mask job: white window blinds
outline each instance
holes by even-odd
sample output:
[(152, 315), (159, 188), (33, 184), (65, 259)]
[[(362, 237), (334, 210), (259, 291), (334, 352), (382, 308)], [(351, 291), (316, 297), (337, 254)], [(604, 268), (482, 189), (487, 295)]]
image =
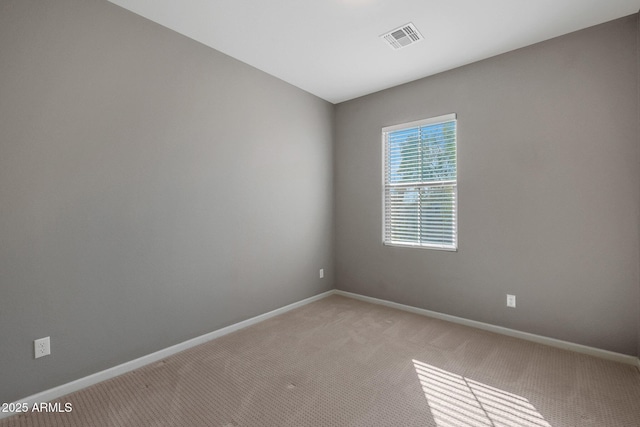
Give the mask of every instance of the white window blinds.
[(445, 116), (383, 128), (382, 133), (384, 156), (384, 209), (383, 240), (385, 244), (422, 247), (449, 250), (457, 250), (457, 167), (456, 114), (450, 114)]

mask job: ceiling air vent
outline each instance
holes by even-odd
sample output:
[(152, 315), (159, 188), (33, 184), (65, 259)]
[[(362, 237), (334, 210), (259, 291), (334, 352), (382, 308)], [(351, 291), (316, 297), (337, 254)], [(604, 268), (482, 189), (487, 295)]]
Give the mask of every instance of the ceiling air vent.
[(412, 23), (408, 23), (379, 37), (385, 41), (395, 50), (400, 49), (424, 39)]

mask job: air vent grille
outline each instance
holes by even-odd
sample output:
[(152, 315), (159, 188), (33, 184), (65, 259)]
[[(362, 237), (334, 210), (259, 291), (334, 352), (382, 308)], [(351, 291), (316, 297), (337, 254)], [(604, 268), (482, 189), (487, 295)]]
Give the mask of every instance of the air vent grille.
[(400, 49), (423, 39), (422, 35), (418, 31), (412, 23), (408, 23), (381, 36), (380, 37), (390, 45), (395, 50)]

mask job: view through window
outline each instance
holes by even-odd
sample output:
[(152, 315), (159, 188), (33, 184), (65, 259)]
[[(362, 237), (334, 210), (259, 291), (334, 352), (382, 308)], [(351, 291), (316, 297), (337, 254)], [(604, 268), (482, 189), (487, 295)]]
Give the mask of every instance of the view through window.
[(457, 122), (455, 113), (430, 119), (382, 128), (384, 156), (384, 207), (383, 242), (389, 245), (412, 246), (446, 250), (457, 250)]

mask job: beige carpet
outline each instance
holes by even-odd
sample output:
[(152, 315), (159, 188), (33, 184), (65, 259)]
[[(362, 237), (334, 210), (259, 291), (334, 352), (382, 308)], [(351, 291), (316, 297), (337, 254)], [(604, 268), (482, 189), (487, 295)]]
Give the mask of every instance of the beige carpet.
[(0, 421), (0, 427), (17, 426), (422, 426), (453, 427), (517, 426), (534, 427), (596, 426), (601, 427), (640, 426), (640, 374), (636, 368), (362, 302), (344, 297), (332, 296), (173, 356), (162, 361), (61, 398), (59, 402), (72, 404), (73, 412), (58, 414), (24, 414)]

